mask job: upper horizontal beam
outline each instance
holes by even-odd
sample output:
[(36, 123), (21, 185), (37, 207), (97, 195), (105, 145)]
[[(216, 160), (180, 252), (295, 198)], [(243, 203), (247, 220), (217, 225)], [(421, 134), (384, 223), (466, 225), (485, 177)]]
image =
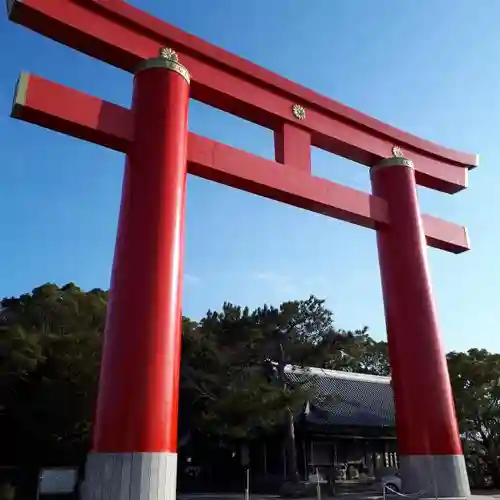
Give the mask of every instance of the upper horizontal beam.
[(53, 39), (127, 71), (133, 71), (139, 62), (157, 54), (159, 46), (168, 45), (177, 50), (192, 76), (192, 97), (215, 107), (275, 130), (281, 127), (283, 122), (294, 121), (290, 107), (297, 102), (306, 108), (308, 117), (299, 124), (310, 132), (313, 145), (363, 164), (370, 166), (391, 155), (391, 147), (398, 144), (415, 164), (417, 182), (421, 185), (448, 193), (456, 193), (467, 186), (467, 169), (477, 165), (477, 156), (447, 149), (401, 131), (287, 80), (246, 60), (242, 59), (166, 23), (120, 0), (11, 0), (9, 13), (10, 19)]
[[(308, 171), (295, 168), (288, 168), (275, 162), (190, 133), (188, 145), (188, 171), (192, 174), (272, 199), (369, 228), (377, 228), (389, 223), (385, 200), (339, 184), (312, 176)], [(14, 102), (12, 115), (17, 118), (120, 151), (125, 153), (132, 137), (131, 115), (129, 110), (119, 106), (57, 84), (36, 76), (23, 73), (19, 81)], [(469, 249), (469, 243), (465, 229), (458, 225), (427, 215), (422, 215), (427, 242), (430, 246), (454, 253), (460, 253)]]

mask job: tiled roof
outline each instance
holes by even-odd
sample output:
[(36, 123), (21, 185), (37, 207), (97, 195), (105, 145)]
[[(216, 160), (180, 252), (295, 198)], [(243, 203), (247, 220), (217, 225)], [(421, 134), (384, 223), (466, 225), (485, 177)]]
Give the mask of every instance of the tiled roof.
[(312, 396), (304, 415), (308, 423), (316, 425), (383, 427), (394, 427), (394, 416), (393, 393), (389, 377), (376, 376), (313, 368), (303, 369), (287, 366), (285, 372), (290, 382), (301, 384), (304, 388), (311, 390)]

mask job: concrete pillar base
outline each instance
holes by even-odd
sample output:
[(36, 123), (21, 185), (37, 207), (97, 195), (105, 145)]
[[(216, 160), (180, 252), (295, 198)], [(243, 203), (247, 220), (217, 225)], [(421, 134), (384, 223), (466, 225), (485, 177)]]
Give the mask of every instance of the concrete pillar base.
[(84, 482), (82, 486), (81, 496), (82, 500), (176, 500), (177, 454), (164, 452), (146, 453), (147, 452), (138, 453), (90, 453), (87, 459)]
[(409, 455), (400, 457), (400, 467), (403, 492), (409, 494), (420, 494), (421, 498), (457, 498), (465, 499), (471, 496), (464, 456), (460, 455)]

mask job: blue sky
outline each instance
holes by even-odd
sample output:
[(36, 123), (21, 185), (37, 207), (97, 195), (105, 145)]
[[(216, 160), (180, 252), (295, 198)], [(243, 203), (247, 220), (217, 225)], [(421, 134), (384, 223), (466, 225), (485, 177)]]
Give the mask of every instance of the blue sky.
[[(135, 0), (131, 2), (192, 33), (300, 83), (398, 127), (455, 149), (480, 153), (481, 167), (470, 174), (470, 189), (453, 196), (419, 189), (423, 211), (467, 225), (474, 250), (458, 256), (431, 249), (429, 253), (434, 287), (446, 349), (483, 347), (500, 353), (499, 304), (500, 263), (496, 253), (500, 240), (500, 3), (495, 0), (346, 0), (251, 0)], [(18, 72), (26, 70), (126, 106), (130, 103), (132, 76), (7, 22), (5, 14), (0, 20), (0, 46), (4, 48), (0, 70), (0, 208), (3, 228), (0, 249), (0, 296), (18, 295), (48, 281), (62, 284), (72, 281), (84, 288), (108, 287), (113, 251), (124, 159), (123, 155), (8, 118)], [(340, 327), (353, 328), (368, 325), (375, 338), (384, 338), (385, 330), (374, 232), (191, 177), (188, 184), (185, 314), (197, 318), (226, 300), (251, 306), (316, 295), (327, 299)], [(190, 130), (263, 156), (274, 156), (271, 132), (195, 102), (190, 109)], [(369, 192), (369, 169), (321, 151), (313, 151), (313, 173)]]

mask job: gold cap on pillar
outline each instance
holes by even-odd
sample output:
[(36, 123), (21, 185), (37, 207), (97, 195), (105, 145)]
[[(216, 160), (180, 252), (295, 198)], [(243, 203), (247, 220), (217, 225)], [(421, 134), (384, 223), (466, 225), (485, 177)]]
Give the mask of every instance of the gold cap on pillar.
[(382, 168), (394, 166), (399, 166), (413, 169), (414, 167), (413, 162), (404, 156), (404, 154), (401, 148), (395, 145), (392, 149), (392, 156), (382, 160), (377, 164), (371, 167), (371, 173), (378, 170)]
[(177, 54), (173, 49), (166, 47), (162, 47), (159, 51), (159, 56), (140, 62), (136, 69), (135, 74), (136, 74), (147, 69), (158, 68), (164, 68), (168, 70), (176, 72), (184, 78), (189, 85), (190, 81), (190, 74), (186, 67), (179, 63), (179, 59)]

